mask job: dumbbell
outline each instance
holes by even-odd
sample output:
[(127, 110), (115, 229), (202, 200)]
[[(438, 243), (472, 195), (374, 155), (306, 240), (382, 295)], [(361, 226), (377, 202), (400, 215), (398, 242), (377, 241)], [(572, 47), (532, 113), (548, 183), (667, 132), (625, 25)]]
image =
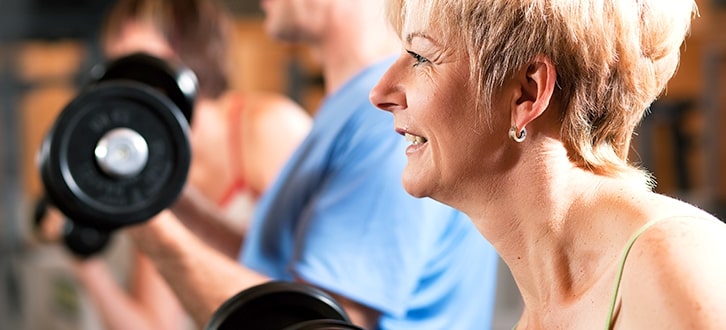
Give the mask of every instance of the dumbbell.
[[(189, 169), (191, 153), (188, 137), (197, 85), (196, 78), (190, 70), (145, 54), (134, 54), (116, 60), (94, 73), (92, 82), (64, 108), (43, 140), (38, 159), (40, 174), (49, 201), (67, 217), (79, 234), (81, 229), (95, 230), (99, 233), (109, 233), (116, 229), (146, 221), (173, 203), (183, 188)], [(241, 292), (220, 306), (207, 327), (210, 330), (243, 329), (318, 330), (326, 329), (362, 330), (352, 324), (342, 308), (325, 292), (309, 285), (286, 282), (269, 282)]]
[[(74, 255), (80, 258), (85, 258), (96, 255), (104, 251), (110, 242), (110, 233), (105, 231), (83, 226), (64, 217), (59, 221), (62, 221), (61, 227), (60, 238), (61, 242), (66, 249)], [(32, 216), (33, 220), (33, 229), (39, 233), (43, 232), (43, 226), (48, 225), (44, 222), (51, 220), (48, 217), (50, 207), (53, 207), (48, 200), (47, 196), (44, 195), (36, 201)]]
[(313, 286), (301, 283), (281, 281), (272, 281), (246, 289), (224, 302), (215, 312), (204, 330), (262, 329), (275, 330), (363, 330), (352, 324), (344, 309), (327, 293)]
[(45, 191), (51, 203), (76, 224), (108, 232), (145, 221), (174, 203), (185, 183), (190, 163), (189, 126), (197, 90), (197, 79), (193, 72), (182, 65), (141, 53), (137, 53), (114, 60), (93, 72), (91, 82), (84, 87), (78, 95), (65, 106), (44, 138), (39, 151), (39, 170)]

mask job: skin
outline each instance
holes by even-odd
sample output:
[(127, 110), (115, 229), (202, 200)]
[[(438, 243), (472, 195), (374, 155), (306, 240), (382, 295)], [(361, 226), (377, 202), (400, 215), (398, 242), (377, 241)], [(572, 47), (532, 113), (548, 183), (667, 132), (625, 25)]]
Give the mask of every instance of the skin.
[[(569, 160), (566, 149), (559, 136), (559, 101), (553, 97), (557, 68), (547, 56), (537, 56), (527, 65), (514, 73), (495, 94), (492, 108), (483, 110), (492, 118), (492, 130), (486, 129), (466, 100), (476, 99), (472, 86), (467, 86), (468, 58), (454, 49), (444, 48), (434, 26), (415, 26), (402, 32), (403, 49), (401, 55), (371, 92), (371, 102), (394, 116), (396, 131), (424, 137), (425, 142), (411, 145), (406, 152), (409, 162), (403, 174), (403, 185), (413, 196), (430, 197), (457, 208), (469, 216), (482, 234), (492, 243), (511, 270), (525, 302), (524, 312), (516, 327), (520, 329), (580, 329), (605, 324), (616, 281), (616, 274), (627, 242), (636, 231), (651, 220), (663, 219), (640, 236), (628, 256), (618, 298), (614, 329), (656, 328), (661, 329), (717, 329), (726, 326), (726, 308), (722, 302), (726, 292), (726, 263), (713, 261), (726, 259), (726, 224), (693, 206), (652, 192), (627, 179), (601, 176), (578, 167)], [(527, 139), (520, 144), (510, 140), (506, 132), (514, 125), (528, 129)]]

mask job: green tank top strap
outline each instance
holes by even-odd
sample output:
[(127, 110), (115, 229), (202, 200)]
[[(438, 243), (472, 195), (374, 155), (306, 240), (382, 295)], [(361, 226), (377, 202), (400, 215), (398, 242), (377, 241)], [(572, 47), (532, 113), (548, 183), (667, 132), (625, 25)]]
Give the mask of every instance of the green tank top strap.
[(627, 244), (621, 260), (617, 275), (615, 286), (614, 294), (612, 298), (607, 319), (606, 330), (611, 329), (612, 324), (612, 320), (617, 299), (620, 285), (625, 264), (628, 255), (634, 243), (640, 235), (653, 225), (658, 222), (666, 218), (661, 218), (659, 219), (651, 220), (636, 231), (629, 240)]

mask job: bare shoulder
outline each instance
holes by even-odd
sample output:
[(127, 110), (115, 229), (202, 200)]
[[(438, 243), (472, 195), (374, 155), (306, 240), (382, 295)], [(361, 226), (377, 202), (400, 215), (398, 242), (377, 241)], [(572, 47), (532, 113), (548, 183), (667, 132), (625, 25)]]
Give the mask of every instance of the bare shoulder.
[(241, 99), (247, 111), (253, 114), (275, 112), (279, 111), (289, 113), (306, 113), (304, 108), (286, 95), (277, 93), (261, 91), (238, 91), (234, 94), (236, 98)]
[(697, 208), (682, 202), (660, 198), (654, 203), (662, 207), (657, 213), (656, 222), (639, 236), (633, 245), (626, 262), (621, 286), (622, 300), (621, 321), (632, 324), (637, 328), (688, 328), (710, 329), (726, 327), (726, 223)]

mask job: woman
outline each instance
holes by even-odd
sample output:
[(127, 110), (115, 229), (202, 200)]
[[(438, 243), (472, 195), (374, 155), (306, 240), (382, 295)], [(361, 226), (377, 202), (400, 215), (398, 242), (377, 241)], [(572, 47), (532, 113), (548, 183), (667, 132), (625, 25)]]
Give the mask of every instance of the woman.
[[(199, 89), (191, 124), (190, 141), (193, 154), (187, 186), (174, 207), (175, 213), (181, 221), (200, 213), (216, 213), (219, 223), (188, 222), (195, 232), (214, 232), (215, 241), (210, 243), (234, 257), (238, 252), (246, 221), (252, 212), (258, 196), (269, 186), (284, 163), (307, 134), (311, 125), (311, 118), (302, 108), (284, 96), (266, 93), (233, 90), (230, 85), (229, 54), (228, 43), (230, 39), (231, 21), (221, 5), (214, 1), (204, 0), (119, 0), (111, 10), (102, 32), (102, 47), (107, 58), (111, 59), (138, 52), (144, 52), (164, 59), (183, 63), (195, 72), (199, 81)], [(133, 273), (130, 279), (132, 288), (128, 293), (119, 286), (105, 267), (102, 260), (96, 258), (78, 262), (77, 272), (82, 283), (97, 307), (108, 329), (178, 329), (184, 326), (180, 305), (149, 261), (141, 253), (134, 253)]]
[(680, 50), (696, 8), (691, 0), (604, 1), (390, 0), (388, 14), (403, 43), (404, 50), (371, 93), (371, 101), (381, 109), (393, 113), (396, 131), (412, 142), (406, 152), (409, 162), (403, 174), (403, 185), (412, 196), (431, 197), (464, 211), (493, 245), (510, 268), (526, 305), (516, 328), (585, 329), (603, 326), (620, 329), (667, 328), (712, 329), (726, 327), (726, 224), (694, 206), (653, 192), (651, 176), (627, 161), (632, 133), (649, 105), (661, 94), (678, 66)]

